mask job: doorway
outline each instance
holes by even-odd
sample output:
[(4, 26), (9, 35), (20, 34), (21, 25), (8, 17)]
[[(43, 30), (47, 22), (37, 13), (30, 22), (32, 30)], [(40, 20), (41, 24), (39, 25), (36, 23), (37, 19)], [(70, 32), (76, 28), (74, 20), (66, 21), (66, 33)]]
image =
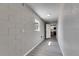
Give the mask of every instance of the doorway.
[(57, 22), (53, 22), (55, 23), (50, 23), (46, 24), (46, 39), (49, 38), (57, 37), (56, 36), (56, 28)]

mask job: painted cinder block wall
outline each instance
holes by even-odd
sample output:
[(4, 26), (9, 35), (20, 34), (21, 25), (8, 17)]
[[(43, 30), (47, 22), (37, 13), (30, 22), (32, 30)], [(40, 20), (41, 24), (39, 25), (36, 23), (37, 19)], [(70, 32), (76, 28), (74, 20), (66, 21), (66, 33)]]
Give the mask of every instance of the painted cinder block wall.
[[(0, 4), (0, 57), (1, 55), (4, 56), (19, 56), (23, 55), (22, 56), (26, 53), (38, 43), (44, 40), (44, 38), (45, 37), (41, 38), (41, 34), (43, 37), (44, 35), (44, 23), (31, 9), (27, 6), (28, 5), (24, 6), (22, 4), (18, 3), (18, 4), (13, 3), (15, 4), (10, 3), (12, 4), (4, 3), (6, 4)], [(37, 21), (38, 19), (40, 23), (40, 31), (36, 32), (37, 31), (33, 31), (35, 30), (34, 22), (36, 17)]]
[(67, 4), (61, 4), (60, 14), (58, 22), (58, 31), (57, 29), (58, 36), (57, 36), (60, 47), (63, 54), (63, 55), (68, 56), (79, 56), (79, 4), (78, 3), (74, 4), (76, 3), (69, 3)]

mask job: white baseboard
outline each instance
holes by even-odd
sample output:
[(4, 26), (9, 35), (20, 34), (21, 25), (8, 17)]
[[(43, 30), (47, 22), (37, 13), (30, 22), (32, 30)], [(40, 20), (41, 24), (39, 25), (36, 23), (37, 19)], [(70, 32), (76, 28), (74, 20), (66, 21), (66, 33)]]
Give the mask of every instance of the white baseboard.
[(36, 47), (41, 43), (44, 39), (40, 41), (36, 44), (36, 45), (27, 52), (23, 55), (26, 56)]

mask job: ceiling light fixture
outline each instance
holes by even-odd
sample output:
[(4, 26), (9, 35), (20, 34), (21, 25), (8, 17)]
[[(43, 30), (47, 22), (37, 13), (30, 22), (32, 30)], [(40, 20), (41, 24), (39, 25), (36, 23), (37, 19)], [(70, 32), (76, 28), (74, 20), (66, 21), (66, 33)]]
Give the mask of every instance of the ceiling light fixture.
[(49, 16), (50, 16), (50, 14), (46, 15)]

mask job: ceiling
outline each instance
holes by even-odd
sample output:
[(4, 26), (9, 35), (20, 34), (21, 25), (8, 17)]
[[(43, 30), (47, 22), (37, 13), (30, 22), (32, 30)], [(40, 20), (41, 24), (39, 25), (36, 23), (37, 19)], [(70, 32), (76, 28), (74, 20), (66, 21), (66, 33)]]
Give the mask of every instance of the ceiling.
[(43, 20), (47, 22), (51, 22), (57, 20), (58, 19), (59, 9), (60, 4), (58, 3), (28, 3), (29, 6), (40, 16)]

